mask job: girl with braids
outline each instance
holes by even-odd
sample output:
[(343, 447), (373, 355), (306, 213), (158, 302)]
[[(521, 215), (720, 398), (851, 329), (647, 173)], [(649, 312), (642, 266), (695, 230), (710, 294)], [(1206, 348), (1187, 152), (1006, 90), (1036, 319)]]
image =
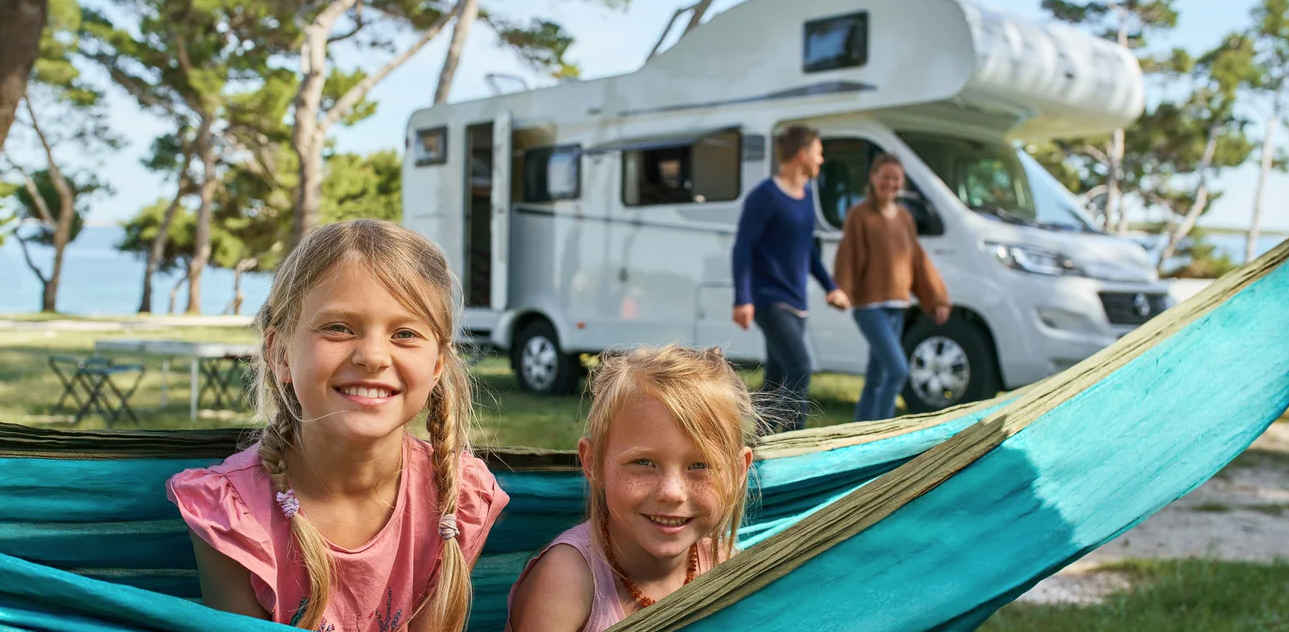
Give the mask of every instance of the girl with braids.
[[(169, 479), (166, 490), (190, 528), (206, 606), (324, 632), (427, 630), (462, 631), (472, 597), (469, 573), (496, 518), (509, 499), (481, 460), (471, 454), (467, 440), (473, 406), (467, 373), (454, 348), (453, 279), (441, 249), (415, 233), (390, 222), (359, 220), (323, 226), (309, 235), (284, 261), (255, 324), (262, 341), (256, 372), (257, 410), (267, 424), (254, 444), (214, 467), (186, 470)], [(413, 435), (409, 425), (423, 418), (426, 441)]]
[(747, 387), (717, 349), (697, 351), (671, 345), (660, 348), (647, 347), (603, 356), (591, 379), (592, 406), (589, 414), (587, 436), (579, 442), (579, 456), (589, 484), (589, 520), (561, 534), (526, 565), (511, 593), (508, 631), (599, 632), (678, 589), (732, 554), (746, 502), (747, 476), (753, 458), (749, 443), (756, 437), (756, 413)]

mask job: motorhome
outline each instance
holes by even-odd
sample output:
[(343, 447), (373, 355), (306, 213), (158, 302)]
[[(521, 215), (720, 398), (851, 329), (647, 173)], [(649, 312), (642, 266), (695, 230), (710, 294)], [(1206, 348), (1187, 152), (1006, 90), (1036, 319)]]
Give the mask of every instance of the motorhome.
[[(565, 394), (578, 386), (584, 355), (639, 342), (721, 346), (729, 358), (755, 364), (765, 352), (758, 330), (742, 331), (732, 322), (731, 249), (744, 195), (774, 171), (773, 136), (786, 125), (806, 124), (821, 132), (826, 161), (812, 189), (817, 199), (817, 245), (831, 268), (845, 213), (863, 196), (869, 162), (876, 152), (894, 152), (904, 163), (908, 183), (902, 200), (916, 221), (922, 244), (945, 278), (954, 305), (951, 320), (940, 326), (910, 308), (904, 341), (912, 369), (903, 397), (910, 412), (939, 409), (1024, 385), (1073, 366), (1171, 305), (1143, 247), (1101, 232), (1076, 198), (1022, 149), (1025, 141), (1105, 133), (1131, 123), (1143, 111), (1143, 78), (1129, 52), (1069, 27), (1033, 23), (959, 0), (748, 0), (710, 18), (629, 74), (525, 90), (418, 110), (409, 117), (403, 179), (404, 223), (443, 245), (462, 282), (463, 339), (485, 344), (508, 357), (524, 390)], [(826, 306), (822, 288), (812, 282), (807, 333), (816, 370), (862, 375), (867, 365), (867, 345), (850, 314)]]

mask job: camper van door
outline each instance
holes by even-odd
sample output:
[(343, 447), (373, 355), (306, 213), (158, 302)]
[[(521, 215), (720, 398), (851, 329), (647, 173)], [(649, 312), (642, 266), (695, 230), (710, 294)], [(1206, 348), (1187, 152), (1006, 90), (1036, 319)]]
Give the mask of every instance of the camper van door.
[(491, 194), (492, 213), (491, 224), (492, 250), (491, 281), (491, 309), (498, 311), (506, 310), (508, 297), (508, 271), (510, 234), (511, 198), (512, 136), (513, 118), (512, 113), (506, 111), (495, 117), (492, 134), (493, 148)]

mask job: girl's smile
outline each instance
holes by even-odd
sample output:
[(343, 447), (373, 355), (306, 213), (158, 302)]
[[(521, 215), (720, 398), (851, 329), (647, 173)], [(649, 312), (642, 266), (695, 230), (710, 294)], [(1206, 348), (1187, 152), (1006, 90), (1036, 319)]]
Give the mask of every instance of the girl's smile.
[(363, 381), (335, 387), (335, 390), (348, 400), (363, 406), (376, 407), (389, 402), (400, 393), (399, 389), (380, 382)]

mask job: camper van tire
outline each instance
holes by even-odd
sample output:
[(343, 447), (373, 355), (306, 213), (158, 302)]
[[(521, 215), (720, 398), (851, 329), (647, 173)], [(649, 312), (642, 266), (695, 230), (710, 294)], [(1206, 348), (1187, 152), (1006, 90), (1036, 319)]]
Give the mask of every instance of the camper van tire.
[(560, 347), (558, 335), (553, 326), (543, 318), (521, 325), (511, 348), (512, 366), (521, 390), (531, 393), (545, 395), (564, 395), (574, 392), (583, 373), (579, 357), (565, 352)]
[(993, 341), (982, 325), (972, 322), (963, 311), (955, 310), (949, 320), (940, 326), (924, 315), (918, 315), (910, 324), (903, 342), (908, 361), (909, 373), (902, 393), (908, 414), (931, 412), (961, 404), (986, 399), (997, 394), (999, 387), (998, 369)]

